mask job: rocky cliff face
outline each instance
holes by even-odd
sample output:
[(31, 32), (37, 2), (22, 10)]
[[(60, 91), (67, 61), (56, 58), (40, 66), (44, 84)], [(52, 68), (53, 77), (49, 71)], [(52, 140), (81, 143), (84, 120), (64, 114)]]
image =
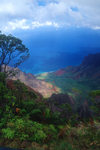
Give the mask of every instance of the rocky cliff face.
[[(38, 75), (37, 77), (38, 79), (46, 81), (60, 88), (61, 93), (67, 93), (74, 97), (78, 98), (80, 94), (80, 97), (84, 97), (88, 93), (92, 90), (96, 90), (100, 89), (100, 53), (96, 53), (98, 54), (91, 54), (85, 57), (82, 63), (78, 66), (69, 66), (65, 68), (58, 70), (57, 71), (46, 74), (46, 76), (43, 74)], [(83, 98), (79, 98), (81, 99)]]
[(61, 75), (70, 73), (73, 74), (69, 76), (72, 77), (73, 77), (77, 79), (80, 78), (84, 78), (82, 77), (86, 78), (90, 78), (92, 79), (96, 78), (100, 78), (100, 53), (95, 53), (97, 54), (90, 54), (84, 58), (83, 62), (78, 66), (74, 67), (75, 66), (70, 66), (64, 69), (56, 71), (55, 73), (57, 76), (61, 76)]
[(50, 97), (53, 93), (59, 93), (60, 89), (55, 86), (54, 86), (51, 84), (45, 81), (43, 81), (36, 79), (36, 77), (30, 73), (27, 73), (23, 72), (19, 69), (18, 68), (14, 69), (10, 67), (7, 67), (7, 70), (14, 70), (16, 75), (14, 76), (9, 76), (9, 79), (15, 80), (19, 80), (25, 84), (30, 87), (34, 90), (38, 92), (46, 98), (46, 97)]
[(85, 57), (82, 63), (79, 67), (76, 68), (77, 76), (91, 78), (91, 79), (100, 78), (100, 53), (96, 53), (98, 54), (91, 54)]
[[(16, 73), (16, 75), (12, 77), (9, 77), (10, 79), (15, 80), (19, 80), (25, 84), (41, 94), (45, 97), (49, 97), (53, 94), (55, 93), (56, 94), (60, 93), (63, 91), (65, 92), (70, 91), (73, 89), (71, 88), (76, 88), (80, 89), (81, 86), (82, 88), (82, 90), (86, 88), (87, 88), (87, 84), (90, 89), (92, 88), (90, 87), (97, 87), (98, 84), (99, 86), (100, 80), (100, 53), (96, 53), (98, 54), (92, 54), (85, 57), (81, 65), (74, 67), (76, 66), (70, 66), (66, 68), (58, 70), (58, 71), (50, 73), (45, 73), (38, 76), (37, 77), (30, 73), (25, 73), (18, 69), (19, 68), (14, 69), (10, 67), (7, 67), (7, 70), (14, 70)], [(83, 83), (82, 84), (83, 79), (90, 80), (88, 85), (86, 80), (85, 87)], [(92, 86), (92, 81), (94, 82)], [(78, 81), (80, 80), (81, 82)]]

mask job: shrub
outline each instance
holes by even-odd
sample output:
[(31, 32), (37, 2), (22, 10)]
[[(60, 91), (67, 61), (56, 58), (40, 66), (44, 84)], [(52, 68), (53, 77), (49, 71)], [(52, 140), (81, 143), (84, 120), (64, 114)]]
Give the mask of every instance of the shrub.
[(11, 139), (13, 139), (15, 135), (15, 131), (9, 128), (4, 128), (6, 129), (2, 129), (2, 133), (4, 138)]
[(34, 132), (34, 136), (33, 137), (34, 141), (39, 142), (39, 143), (43, 142), (46, 137), (47, 137), (43, 130), (39, 130), (36, 132)]
[[(73, 146), (65, 141), (64, 141), (62, 142), (57, 146), (56, 145), (55, 150), (76, 150), (76, 149), (72, 147)], [(78, 150), (78, 149), (77, 148), (77, 150)]]

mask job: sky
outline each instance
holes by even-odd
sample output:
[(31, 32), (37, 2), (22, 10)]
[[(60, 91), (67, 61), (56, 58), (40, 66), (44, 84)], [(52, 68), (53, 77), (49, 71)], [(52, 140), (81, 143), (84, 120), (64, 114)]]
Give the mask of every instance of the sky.
[(7, 31), (11, 32), (11, 30), (22, 29), (24, 30), (38, 28), (44, 26), (53, 26), (56, 28), (73, 26), (80, 27), (86, 27), (90, 28), (95, 29), (95, 30), (100, 29), (100, 0), (0, 0), (0, 27), (2, 31), (7, 32)]
[(25, 44), (29, 49), (31, 54), (29, 60), (20, 68), (27, 72), (37, 73), (55, 70), (69, 65), (76, 65), (80, 63), (85, 55), (89, 53), (100, 52), (100, 0), (0, 0), (0, 29), (3, 33), (8, 34), (12, 34), (22, 39)]

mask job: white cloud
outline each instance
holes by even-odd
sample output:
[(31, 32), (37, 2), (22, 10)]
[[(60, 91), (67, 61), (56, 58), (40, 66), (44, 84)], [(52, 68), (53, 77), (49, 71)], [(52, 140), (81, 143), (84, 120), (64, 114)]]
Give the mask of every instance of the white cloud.
[(13, 22), (10, 21), (10, 23), (9, 21), (7, 26), (5, 26), (4, 30), (7, 31), (10, 29), (14, 30), (17, 29), (25, 29), (25, 30), (30, 28), (30, 26), (28, 24), (27, 26), (26, 19), (21, 19), (23, 20), (16, 20)]
[(58, 28), (59, 26), (57, 23), (48, 21), (42, 23), (35, 21), (33, 22), (32, 23), (32, 27), (33, 29), (38, 27), (49, 26), (53, 26)]
[(23, 29), (24, 30), (37, 28), (45, 26), (52, 26), (58, 28), (59, 26), (57, 23), (48, 21), (44, 22), (41, 22), (43, 23), (36, 21), (32, 21), (34, 22), (28, 23), (29, 22), (25, 19), (21, 19), (23, 20), (19, 20), (9, 21), (7, 25), (8, 26), (5, 26), (3, 30), (6, 32), (7, 31), (8, 32), (12, 30), (21, 29)]
[(69, 26), (85, 27), (89, 27), (95, 29), (99, 29), (100, 25), (100, 0), (0, 0), (0, 26), (1, 30), (14, 30), (19, 28), (22, 29), (29, 29), (44, 26), (53, 26), (59, 28), (57, 27), (64, 26)]
[(95, 29), (93, 30), (100, 30), (100, 26), (95, 26), (91, 28)]

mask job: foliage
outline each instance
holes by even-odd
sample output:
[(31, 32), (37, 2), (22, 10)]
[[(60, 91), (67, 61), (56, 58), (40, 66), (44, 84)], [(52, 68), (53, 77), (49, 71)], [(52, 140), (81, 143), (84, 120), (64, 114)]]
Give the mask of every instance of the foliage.
[(92, 111), (93, 110), (95, 114), (95, 118), (98, 120), (100, 120), (100, 90), (94, 90), (89, 93), (91, 100), (93, 104), (91, 106)]
[[(64, 141), (62, 142), (57, 146), (56, 145), (55, 150), (59, 149), (60, 150), (76, 150), (76, 149), (72, 147), (73, 146), (65, 141)], [(77, 148), (77, 150), (78, 150), (78, 149)]]
[(7, 35), (0, 33), (0, 72), (1, 72), (3, 68), (4, 72), (6, 72), (6, 69), (7, 65), (12, 65), (10, 66), (16, 67), (26, 60), (29, 56), (29, 52), (28, 48), (25, 47), (25, 45), (23, 45), (21, 40), (11, 35)]
[(42, 130), (38, 130), (34, 135), (33, 139), (35, 140), (33, 141), (40, 142), (42, 141), (43, 142), (46, 137), (46, 135)]
[[(81, 119), (79, 122), (77, 112), (73, 111), (72, 107), (68, 104), (62, 104), (57, 106), (58, 110), (54, 110), (50, 109), (52, 105), (51, 106), (50, 102), (48, 107), (48, 101), (45, 102), (42, 98), (41, 101), (37, 101), (38, 96), (35, 92), (31, 90), (22, 83), (19, 81), (14, 81), (12, 82), (13, 86), (12, 90), (11, 88), (7, 86), (7, 81), (5, 77), (6, 77), (4, 73), (0, 73), (0, 140), (4, 139), (4, 145), (7, 146), (5, 142), (9, 143), (12, 141), (17, 142), (18, 148), (21, 148), (21, 144), (25, 143), (23, 142), (30, 143), (25, 145), (25, 149), (29, 144), (31, 148), (32, 147), (32, 143), (36, 142), (36, 149), (40, 150), (41, 149), (45, 150), (46, 149), (44, 145), (45, 143), (48, 150), (57, 150), (55, 149), (64, 150), (95, 150), (99, 150), (100, 146), (100, 122), (97, 116), (99, 114), (98, 110), (94, 116), (94, 119), (91, 123), (91, 120), (87, 122), (87, 121), (83, 122)], [(97, 110), (99, 107), (98, 103), (92, 103), (92, 107), (93, 107)], [(94, 96), (90, 96), (90, 100), (91, 98), (95, 101), (95, 99), (96, 94), (93, 94)], [(97, 96), (98, 94), (100, 92), (97, 92)], [(52, 103), (54, 104), (53, 106), (57, 104)]]
[(12, 129), (8, 128), (4, 128), (3, 130), (2, 128), (2, 133), (4, 137), (5, 138), (9, 139), (13, 139), (14, 137), (14, 131)]
[(90, 96), (93, 97), (100, 96), (100, 90), (94, 90), (90, 92)]

